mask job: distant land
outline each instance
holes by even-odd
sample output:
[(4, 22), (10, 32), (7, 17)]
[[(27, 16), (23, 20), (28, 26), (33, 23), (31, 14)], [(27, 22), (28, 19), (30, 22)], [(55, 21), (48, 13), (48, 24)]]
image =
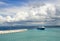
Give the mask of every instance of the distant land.
[(50, 26), (44, 26), (46, 27), (51, 28), (55, 27), (53, 28), (60, 28), (60, 25), (54, 25)]

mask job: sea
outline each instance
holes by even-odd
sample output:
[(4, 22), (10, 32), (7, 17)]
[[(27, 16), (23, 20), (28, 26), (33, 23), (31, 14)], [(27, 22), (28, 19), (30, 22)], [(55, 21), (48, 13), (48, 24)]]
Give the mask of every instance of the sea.
[[(45, 30), (39, 30), (35, 28), (34, 29), (30, 29), (24, 32), (19, 32), (13, 33), (1, 34), (0, 35), (0, 41), (60, 41), (60, 27), (58, 27), (52, 26), (54, 27), (49, 28), (51, 27), (47, 28), (49, 27), (45, 28)], [(0, 26), (0, 30), (3, 30), (1, 28)], [(11, 27), (10, 31), (11, 29), (13, 30), (15, 29), (13, 29)], [(21, 29), (20, 27), (19, 29)], [(5, 28), (4, 30), (6, 30)], [(16, 30), (18, 30), (17, 28)]]

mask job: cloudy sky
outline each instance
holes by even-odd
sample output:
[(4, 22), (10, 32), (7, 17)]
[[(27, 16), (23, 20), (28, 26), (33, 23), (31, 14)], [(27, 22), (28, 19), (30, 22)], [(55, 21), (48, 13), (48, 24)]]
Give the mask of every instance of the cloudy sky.
[[(18, 24), (22, 21), (39, 21), (41, 23), (44, 21), (48, 21), (44, 24), (47, 24), (52, 25), (52, 24), (56, 25), (60, 25), (60, 0), (0, 0), (0, 25), (5, 25), (9, 24), (10, 26), (10, 22), (12, 24), (13, 23), (14, 24)], [(54, 21), (54, 22), (53, 23), (53, 21)]]

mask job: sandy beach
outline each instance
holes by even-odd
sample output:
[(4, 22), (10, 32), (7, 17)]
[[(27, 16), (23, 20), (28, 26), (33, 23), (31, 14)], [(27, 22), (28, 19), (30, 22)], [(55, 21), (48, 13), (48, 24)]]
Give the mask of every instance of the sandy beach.
[(12, 33), (15, 32), (23, 32), (28, 30), (26, 29), (20, 29), (18, 30), (10, 30), (0, 31), (0, 34)]

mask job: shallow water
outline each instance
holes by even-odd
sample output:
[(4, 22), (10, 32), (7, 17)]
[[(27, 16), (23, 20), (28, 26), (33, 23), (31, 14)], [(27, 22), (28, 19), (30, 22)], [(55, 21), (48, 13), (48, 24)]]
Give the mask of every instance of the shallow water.
[(44, 30), (39, 30), (35, 29), (29, 30), (25, 32), (12, 33), (6, 34), (0, 34), (0, 41), (60, 41), (60, 28), (47, 28)]

